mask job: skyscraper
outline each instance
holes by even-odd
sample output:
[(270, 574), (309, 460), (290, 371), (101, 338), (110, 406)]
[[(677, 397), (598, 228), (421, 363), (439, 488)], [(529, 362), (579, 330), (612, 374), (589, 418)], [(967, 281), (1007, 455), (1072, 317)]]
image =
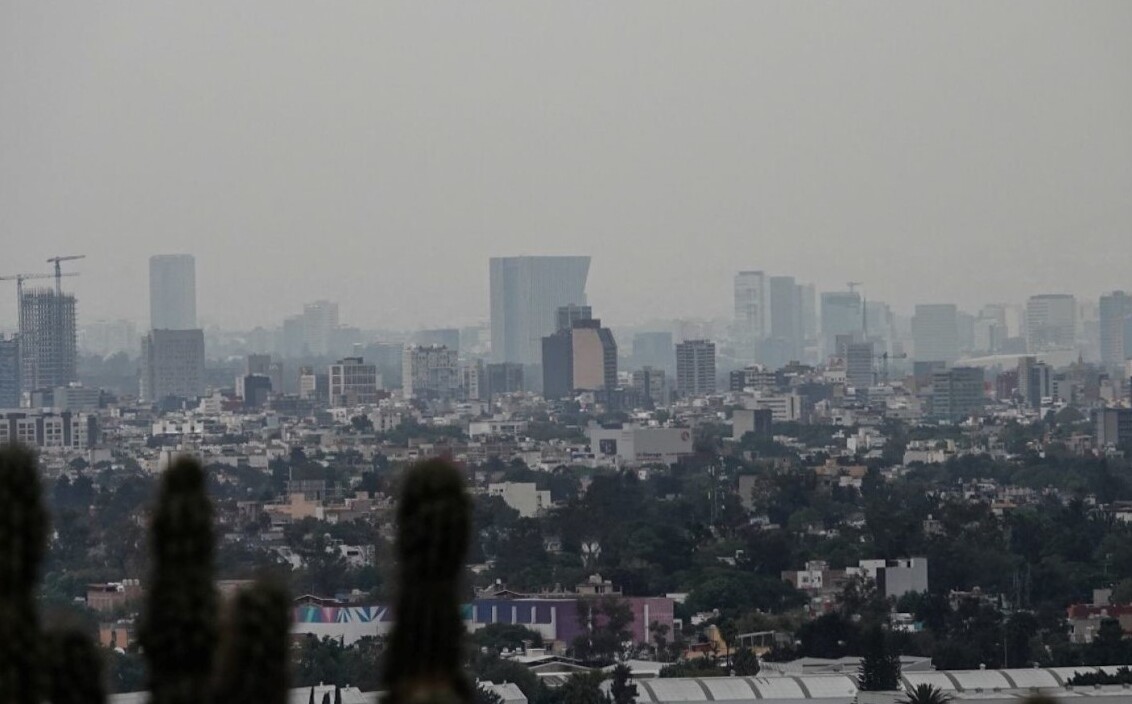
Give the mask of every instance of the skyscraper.
[(791, 361), (800, 361), (804, 340), (802, 302), (802, 288), (796, 284), (794, 277), (784, 276), (776, 276), (769, 279), (770, 317), (770, 337), (766, 352), (766, 363), (773, 367), (781, 367)]
[(1055, 349), (1070, 349), (1075, 346), (1076, 336), (1076, 303), (1073, 295), (1063, 294), (1044, 294), (1030, 297), (1027, 302), (1026, 311), (1026, 343), (1028, 352), (1037, 352)]
[[(541, 360), (543, 375), (543, 396), (548, 399), (563, 398), (580, 391), (611, 391), (617, 387), (617, 347), (611, 331), (607, 328), (602, 327), (600, 319), (582, 318), (573, 321), (569, 328), (561, 328), (541, 340), (542, 349)], [(565, 318), (560, 316), (560, 321), (565, 322)], [(568, 310), (560, 307), (560, 312)]]
[(332, 353), (332, 337), (339, 327), (339, 308), (337, 303), (322, 300), (311, 303), (305, 304), (302, 316), (304, 344), (308, 354), (320, 356)]
[(195, 274), (195, 258), (188, 254), (152, 255), (149, 262), (150, 290), (150, 329), (188, 330), (197, 328)]
[(17, 335), (7, 339), (0, 333), (0, 409), (20, 408), (21, 388), (20, 341)]
[(854, 291), (847, 292), (825, 292), (821, 294), (821, 323), (823, 347), (823, 354), (829, 356), (837, 353), (836, 337), (847, 335), (856, 340), (863, 335), (863, 313), (861, 296)]
[(610, 329), (602, 327), (599, 319), (575, 320), (571, 332), (571, 346), (573, 374), (573, 388), (577, 391), (608, 391), (617, 388), (617, 347)]
[(536, 366), (541, 361), (541, 340), (555, 331), (557, 309), (562, 306), (587, 304), (585, 289), (590, 262), (589, 256), (492, 257), (489, 264), (490, 288), (492, 362), (516, 362)]
[(576, 321), (592, 320), (592, 308), (588, 306), (571, 305), (559, 307), (556, 312), (556, 330), (567, 330), (573, 328)]
[(912, 329), (915, 361), (941, 361), (951, 363), (959, 358), (959, 337), (957, 307), (953, 304), (920, 304), (915, 306), (915, 311), (912, 320)]
[(1101, 297), (1099, 304), (1100, 348), (1102, 363), (1110, 369), (1123, 367), (1124, 363), (1132, 354), (1132, 349), (1126, 345), (1132, 331), (1132, 297), (1123, 291), (1115, 291)]
[(688, 340), (676, 345), (677, 392), (684, 396), (714, 393), (716, 389), (716, 347), (712, 341), (699, 339), (701, 340)]
[(748, 361), (754, 361), (758, 352), (759, 344), (766, 335), (768, 327), (767, 321), (766, 278), (762, 271), (741, 271), (734, 276), (734, 318), (736, 351), (741, 358)]
[(154, 329), (142, 339), (141, 360), (140, 396), (143, 401), (156, 402), (169, 397), (193, 399), (204, 394), (204, 364), (205, 356), (203, 331), (199, 329), (174, 330), (170, 329)]
[(854, 342), (846, 345), (846, 375), (848, 384), (858, 390), (865, 390), (874, 385), (875, 380), (874, 367), (874, 347), (872, 342)]
[(36, 289), (24, 292), (20, 304), (21, 373), (23, 389), (29, 391), (68, 385), (76, 380), (77, 365), (76, 300), (73, 295), (56, 293), (53, 289)]

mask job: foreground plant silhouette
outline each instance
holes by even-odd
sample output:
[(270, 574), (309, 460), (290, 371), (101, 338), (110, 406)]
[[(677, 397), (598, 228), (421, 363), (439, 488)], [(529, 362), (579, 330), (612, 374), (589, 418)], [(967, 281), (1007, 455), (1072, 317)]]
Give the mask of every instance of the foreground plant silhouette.
[(461, 666), (464, 628), (460, 612), (459, 584), (471, 533), (471, 504), (460, 473), (451, 463), (436, 459), (420, 463), (407, 472), (398, 509), (398, 533), (396, 549), (400, 567), (394, 626), (386, 656), (384, 675), (387, 690), (386, 704), (471, 704), (476, 691)]
[[(150, 532), (153, 561), (139, 632), (147, 663), (151, 704), (235, 703), (284, 704), (288, 696), (287, 681), (290, 598), (282, 585), (263, 581), (236, 596), (222, 640), (218, 615), (220, 603), (215, 589), (213, 511), (207, 495), (205, 472), (197, 461), (182, 457), (163, 474)], [(396, 603), (396, 618), (384, 669), (388, 704), (473, 704), (476, 690), (461, 667), (464, 628), (460, 613), (459, 582), (471, 533), (471, 504), (460, 472), (448, 462), (429, 459), (407, 472), (398, 512), (399, 590)], [(44, 556), (48, 526), (33, 453), (22, 447), (0, 447), (0, 633), (0, 704), (38, 702), (99, 704), (105, 699), (98, 650), (85, 634), (71, 629), (50, 635), (51, 658), (45, 658), (44, 636), (40, 632), (34, 594), (35, 578)]]
[(42, 502), (42, 494), (33, 453), (22, 447), (9, 446), (0, 448), (0, 634), (0, 702), (39, 702), (43, 694), (41, 662), (42, 641), (34, 592), (34, 587), (45, 552), (48, 527), (48, 518)]

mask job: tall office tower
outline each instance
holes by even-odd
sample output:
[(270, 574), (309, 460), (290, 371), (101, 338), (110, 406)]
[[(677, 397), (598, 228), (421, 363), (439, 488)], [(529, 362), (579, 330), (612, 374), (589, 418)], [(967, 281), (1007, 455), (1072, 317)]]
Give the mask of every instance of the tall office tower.
[(932, 377), (931, 415), (936, 419), (954, 422), (962, 421), (979, 412), (985, 402), (984, 395), (984, 374), (982, 368), (972, 367), (954, 367), (949, 369), (935, 372)]
[(848, 384), (858, 390), (864, 390), (874, 385), (874, 346), (872, 342), (851, 342), (846, 345), (846, 374)]
[(855, 292), (823, 292), (821, 296), (821, 324), (823, 348), (823, 354), (828, 357), (837, 353), (837, 337), (847, 335), (858, 340), (863, 334), (863, 312), (861, 296)]
[(572, 329), (559, 329), (541, 339), (541, 350), (542, 396), (548, 400), (562, 399), (571, 396), (573, 389), (573, 370)]
[(749, 361), (755, 360), (762, 340), (767, 335), (767, 312), (766, 277), (762, 271), (742, 271), (734, 276), (734, 313), (735, 345), (737, 354), (743, 359)]
[(1076, 341), (1076, 303), (1073, 295), (1063, 294), (1044, 294), (1030, 297), (1027, 302), (1025, 319), (1026, 327), (1026, 343), (1028, 352), (1037, 352), (1055, 349), (1073, 349)]
[(573, 387), (574, 391), (593, 391), (612, 390), (617, 387), (617, 347), (610, 328), (601, 327), (600, 319), (576, 320), (571, 328), (571, 344)]
[(204, 392), (204, 366), (205, 355), (203, 330), (187, 330), (154, 329), (142, 339), (141, 360), (140, 399), (146, 402), (155, 402), (170, 397), (193, 399), (202, 396)]
[(339, 308), (337, 303), (322, 300), (304, 305), (302, 317), (303, 321), (303, 342), (308, 354), (320, 356), (332, 353), (332, 340), (339, 326)]
[(441, 346), (406, 346), (403, 351), (402, 374), (403, 394), (405, 398), (440, 400), (451, 400), (457, 398), (461, 390), (461, 382), (457, 351)]
[[(377, 403), (382, 380), (375, 364), (366, 364), (363, 357), (346, 357), (329, 366), (327, 378), (329, 404), (337, 406), (351, 406)], [(314, 383), (317, 390), (317, 378)]]
[(12, 409), (21, 407), (21, 382), (20, 343), (18, 335), (7, 339), (0, 333), (0, 409)]
[(541, 357), (541, 340), (555, 331), (557, 308), (571, 304), (587, 305), (585, 289), (590, 263), (589, 256), (494, 257), (490, 261), (491, 357), (493, 362), (516, 362), (529, 365), (539, 365)]
[(777, 276), (769, 278), (770, 335), (766, 351), (766, 363), (770, 366), (776, 368), (784, 366), (791, 361), (800, 361), (804, 341), (802, 303), (802, 288), (797, 285), (793, 277), (785, 276)]
[(1026, 356), (1019, 358), (1017, 372), (1017, 389), (1024, 406), (1034, 410), (1040, 409), (1042, 399), (1051, 396), (1051, 368), (1043, 362), (1037, 362), (1035, 358)]
[(462, 398), (471, 401), (487, 401), (491, 398), (486, 376), (485, 367), (482, 359), (473, 359), (459, 363), (459, 369)]
[(571, 328), (561, 328), (542, 339), (542, 353), (540, 359), (542, 365), (544, 398), (551, 399), (564, 398), (581, 391), (607, 391), (617, 388), (617, 347), (611, 331), (601, 326), (600, 319), (585, 318), (573, 321)]
[(642, 400), (656, 404), (663, 405), (668, 403), (668, 397), (666, 375), (663, 369), (646, 366), (632, 373), (632, 385)]
[(588, 306), (571, 305), (561, 306), (556, 310), (556, 330), (568, 330), (572, 328), (575, 322), (580, 321), (592, 320), (592, 308)]
[(673, 337), (670, 332), (644, 332), (633, 335), (632, 353), (635, 366), (649, 366), (665, 370), (671, 373), (674, 369), (674, 350)]
[(488, 363), (485, 370), (487, 388), (486, 393), (488, 397), (500, 394), (522, 391), (524, 386), (523, 365), (516, 363)]
[(799, 288), (802, 322), (802, 331), (804, 340), (816, 340), (819, 332), (819, 320), (816, 288), (814, 284), (800, 284)]
[(195, 258), (191, 255), (185, 254), (154, 255), (149, 259), (150, 311), (150, 328), (155, 329), (188, 330), (197, 328), (195, 274)]
[(1132, 335), (1132, 297), (1123, 291), (1115, 291), (1102, 296), (1099, 303), (1100, 349), (1102, 362), (1106, 368), (1114, 369), (1123, 367), (1125, 361), (1132, 356), (1132, 348), (1127, 346), (1127, 341)]
[(682, 396), (690, 396), (714, 393), (716, 389), (716, 346), (712, 341), (700, 339), (701, 340), (688, 340), (676, 345), (675, 354), (676, 358), (677, 390)]
[(65, 386), (77, 380), (76, 298), (69, 294), (58, 294), (52, 289), (36, 289), (24, 292), (20, 303), (21, 379), (24, 390), (29, 391)]
[(954, 304), (920, 304), (915, 306), (915, 312), (912, 319), (913, 357), (915, 361), (934, 361), (953, 362), (959, 358), (959, 347), (957, 309)]

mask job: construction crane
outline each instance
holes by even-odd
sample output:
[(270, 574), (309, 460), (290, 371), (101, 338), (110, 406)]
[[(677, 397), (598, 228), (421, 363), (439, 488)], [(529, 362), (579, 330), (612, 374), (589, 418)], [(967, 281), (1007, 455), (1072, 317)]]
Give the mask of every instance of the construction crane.
[(49, 263), (54, 263), (54, 274), (56, 283), (55, 287), (57, 295), (61, 295), (61, 279), (63, 275), (61, 271), (61, 262), (82, 259), (87, 255), (65, 255), (50, 258), (46, 260)]
[(887, 386), (889, 379), (889, 370), (888, 363), (889, 359), (906, 359), (908, 355), (905, 353), (890, 355), (887, 351), (875, 356), (875, 359), (880, 360), (882, 369), (881, 376), (881, 383)]
[(847, 283), (847, 287), (851, 293), (855, 293), (857, 287), (864, 285), (863, 282), (851, 281)]
[[(78, 273), (58, 273), (54, 274), (20, 274), (0, 276), (0, 281), (16, 280), (17, 284), (17, 309), (19, 317), (19, 325), (21, 332), (23, 329), (23, 308), (22, 304), (23, 296), (23, 283), (25, 280), (48, 279), (55, 277), (68, 276), (66, 277), (78, 276)], [(59, 288), (57, 279), (57, 289)]]

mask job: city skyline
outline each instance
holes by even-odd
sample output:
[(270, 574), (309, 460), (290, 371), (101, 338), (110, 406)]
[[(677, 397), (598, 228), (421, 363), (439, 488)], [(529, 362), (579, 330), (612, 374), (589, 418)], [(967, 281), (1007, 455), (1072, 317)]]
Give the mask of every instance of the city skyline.
[[(54, 251), (91, 253), (68, 288), (82, 301), (81, 317), (145, 319), (146, 257), (165, 251), (190, 251), (197, 257), (200, 320), (231, 328), (280, 319), (309, 300), (339, 300), (343, 318), (365, 326), (433, 327), (485, 320), (489, 300), (480, 262), (498, 255), (587, 253), (594, 257), (588, 297), (609, 325), (653, 318), (726, 315), (734, 272), (752, 268), (838, 291), (847, 280), (864, 281), (866, 296), (907, 312), (917, 303), (951, 302), (968, 311), (993, 301), (1022, 302), (1035, 293), (1067, 291), (1087, 300), (1129, 286), (1125, 263), (1132, 220), (1132, 96), (1124, 89), (1132, 6), (1120, 3), (1005, 2), (991, 6), (886, 6), (884, 13), (835, 4), (672, 6), (656, 12), (632, 2), (586, 9), (542, 3), (442, 9), (414, 4), (353, 5), (315, 14), (283, 1), (245, 12), (202, 5), (90, 7), (47, 2), (6, 4), (0, 11), (0, 37), (14, 59), (2, 63), (0, 228), (5, 234), (6, 269), (35, 272)], [(0, 321), (14, 320), (14, 295), (0, 294)]]

